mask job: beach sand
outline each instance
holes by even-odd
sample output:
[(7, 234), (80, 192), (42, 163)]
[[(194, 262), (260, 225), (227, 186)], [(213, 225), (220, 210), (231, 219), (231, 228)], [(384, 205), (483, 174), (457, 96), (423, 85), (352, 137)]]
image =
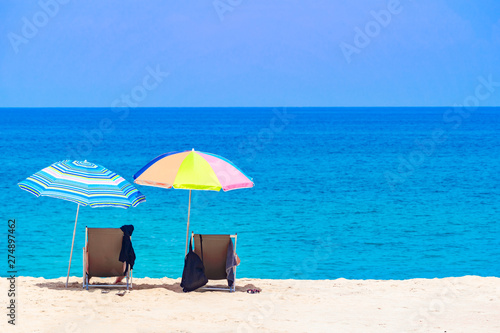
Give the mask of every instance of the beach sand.
[[(197, 291), (184, 294), (179, 286), (180, 279), (152, 279), (148, 278), (134, 279), (134, 289), (120, 296), (124, 289), (108, 289), (94, 288), (87, 291), (82, 289), (81, 278), (71, 277), (69, 289), (64, 288), (65, 278), (52, 279), (17, 277), (16, 294), (16, 327), (7, 323), (9, 281), (5, 278), (0, 279), (0, 299), (4, 313), (1, 317), (0, 332), (240, 332), (475, 332), (500, 332), (500, 278), (467, 276), (458, 278), (395, 280), (278, 280), (238, 279), (236, 293), (217, 291)], [(248, 294), (247, 289), (262, 289), (260, 293)]]

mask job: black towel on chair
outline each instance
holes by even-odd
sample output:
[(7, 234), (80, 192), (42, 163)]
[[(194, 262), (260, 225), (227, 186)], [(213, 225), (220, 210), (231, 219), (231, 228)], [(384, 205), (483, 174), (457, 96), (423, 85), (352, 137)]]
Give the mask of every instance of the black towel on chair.
[(130, 238), (134, 230), (133, 225), (124, 225), (120, 228), (124, 234), (122, 241), (122, 246), (119, 258), (119, 261), (126, 262), (125, 270), (124, 275), (127, 273), (128, 265), (130, 265), (130, 269), (133, 269), (136, 257)]

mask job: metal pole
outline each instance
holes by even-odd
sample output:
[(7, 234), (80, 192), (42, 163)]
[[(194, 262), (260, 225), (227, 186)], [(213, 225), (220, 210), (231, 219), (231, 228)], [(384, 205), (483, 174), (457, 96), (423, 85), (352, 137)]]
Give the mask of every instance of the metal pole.
[(80, 205), (78, 204), (76, 216), (74, 228), (72, 243), (70, 256), (68, 270), (66, 284), (66, 289), (68, 286), (69, 277), (71, 264), (74, 244), (76, 230), (78, 215), (79, 211), (79, 207)]
[(185, 255), (187, 255), (188, 249), (188, 245), (189, 231), (190, 215), (191, 197), (191, 191), (193, 190), (189, 190), (189, 199), (188, 212), (187, 229), (186, 236), (186, 240)]

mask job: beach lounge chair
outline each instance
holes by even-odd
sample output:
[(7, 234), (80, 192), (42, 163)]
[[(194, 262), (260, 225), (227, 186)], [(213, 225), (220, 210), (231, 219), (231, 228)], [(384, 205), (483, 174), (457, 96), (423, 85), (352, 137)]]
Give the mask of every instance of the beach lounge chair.
[[(205, 270), (205, 274), (209, 280), (227, 280), (228, 275), (226, 268), (233, 265), (227, 260), (236, 261), (235, 257), (228, 258), (228, 249), (232, 245), (233, 254), (236, 255), (236, 248), (237, 234), (231, 235), (201, 235), (202, 245), (200, 242), (200, 235), (192, 233), (192, 238), (194, 241), (194, 251), (201, 259), (202, 257)], [(236, 276), (236, 265), (234, 265), (233, 270), (234, 276), (233, 285), (227, 288), (223, 287), (214, 287), (206, 286), (199, 289), (212, 290), (227, 290), (231, 292), (235, 292)], [(203, 257), (201, 253), (201, 248), (203, 248)], [(233, 244), (232, 239), (234, 239), (234, 246)]]
[(109, 285), (103, 284), (89, 284), (89, 277), (114, 277), (123, 276), (124, 269), (123, 262), (120, 262), (119, 259), (124, 233), (120, 228), (86, 228), (85, 241), (86, 247), (83, 248), (83, 287), (87, 289), (90, 287), (121, 287), (132, 288), (132, 270), (127, 268), (126, 281), (126, 285), (114, 284)]

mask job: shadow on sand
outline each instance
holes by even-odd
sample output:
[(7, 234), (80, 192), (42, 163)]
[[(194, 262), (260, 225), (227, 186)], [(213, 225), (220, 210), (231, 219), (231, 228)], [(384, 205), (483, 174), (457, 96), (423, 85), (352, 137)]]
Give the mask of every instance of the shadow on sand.
[[(179, 282), (171, 284), (158, 284), (136, 283), (133, 284), (133, 288), (130, 288), (130, 291), (134, 291), (156, 289), (164, 289), (178, 293), (183, 293), (182, 288)], [(47, 282), (34, 284), (38, 287), (64, 291), (66, 290), (77, 291), (86, 291), (82, 286), (82, 282), (73, 282), (68, 284), (68, 288), (65, 287), (65, 282), (58, 281), (56, 282)], [(100, 287), (98, 286), (89, 288), (88, 292), (101, 292), (101, 290), (122, 290), (127, 285), (120, 283), (115, 286), (109, 287)], [(243, 286), (236, 285), (235, 292), (247, 292), (247, 290), (261, 289), (252, 284), (247, 284)], [(215, 287), (227, 288), (227, 284), (209, 284), (206, 286)], [(212, 292), (212, 290), (207, 290), (199, 289), (194, 292)], [(217, 292), (225, 292), (223, 291), (214, 291)]]

